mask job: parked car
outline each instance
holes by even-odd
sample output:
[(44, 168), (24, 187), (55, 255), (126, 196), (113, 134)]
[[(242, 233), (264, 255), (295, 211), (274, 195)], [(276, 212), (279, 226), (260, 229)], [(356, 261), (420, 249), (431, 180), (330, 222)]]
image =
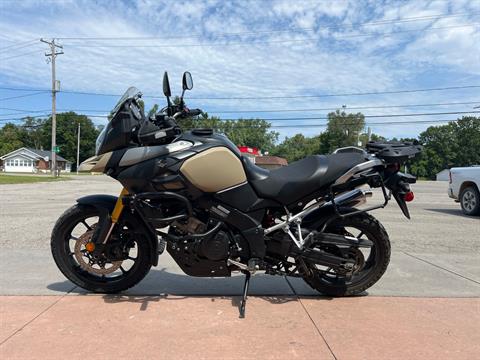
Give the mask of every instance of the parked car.
[(480, 215), (480, 166), (473, 166), (471, 167), (459, 167), (450, 169), (448, 195), (461, 204), (462, 211), (467, 215)]

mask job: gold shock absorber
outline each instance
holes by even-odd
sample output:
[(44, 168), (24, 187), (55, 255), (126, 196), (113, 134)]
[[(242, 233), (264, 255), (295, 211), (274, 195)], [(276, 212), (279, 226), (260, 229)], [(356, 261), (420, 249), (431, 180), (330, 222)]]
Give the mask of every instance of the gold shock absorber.
[(103, 239), (103, 244), (105, 244), (108, 240), (115, 225), (117, 223), (120, 216), (122, 212), (124, 207), (122, 199), (124, 196), (128, 194), (128, 190), (124, 188), (123, 188), (117, 200), (114, 208), (111, 215), (111, 224), (107, 234), (104, 240)]
[(118, 222), (118, 220), (122, 212), (124, 207), (123, 202), (122, 200), (125, 195), (128, 195), (128, 190), (124, 188), (123, 188), (117, 200), (111, 216), (111, 220), (113, 224)]

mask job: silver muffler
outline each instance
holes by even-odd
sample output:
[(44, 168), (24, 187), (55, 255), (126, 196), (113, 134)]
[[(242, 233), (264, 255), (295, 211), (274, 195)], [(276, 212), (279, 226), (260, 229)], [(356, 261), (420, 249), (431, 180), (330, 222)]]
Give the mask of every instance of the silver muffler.
[[(337, 206), (358, 206), (366, 203), (368, 198), (372, 197), (373, 193), (372, 191), (368, 190), (355, 189), (339, 195), (335, 197), (334, 201)], [(332, 201), (328, 201), (319, 208), (322, 208), (332, 205)]]

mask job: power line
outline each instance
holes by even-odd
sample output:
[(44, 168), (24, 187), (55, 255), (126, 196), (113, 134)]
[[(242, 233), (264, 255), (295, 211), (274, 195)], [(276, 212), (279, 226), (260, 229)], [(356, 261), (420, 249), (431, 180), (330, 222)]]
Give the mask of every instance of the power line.
[(0, 48), (0, 51), (7, 50), (5, 49), (10, 49), (16, 47), (28, 44), (32, 44), (38, 41), (38, 39), (32, 39), (34, 40), (30, 40), (22, 42), (15, 44), (10, 45), (5, 47)]
[[(365, 118), (380, 118), (401, 117), (426, 116), (450, 115), (461, 114), (480, 113), (480, 111), (460, 111), (458, 112), (446, 112), (424, 113), (397, 114), (368, 115), (364, 115)], [(298, 117), (296, 118), (261, 118), (261, 120), (270, 121), (295, 121), (316, 120), (326, 120), (330, 118), (326, 117)], [(240, 120), (234, 118), (221, 119), (227, 121)]]
[(27, 94), (16, 96), (4, 98), (0, 98), (0, 101), (2, 101), (14, 99), (26, 97), (33, 96), (41, 94), (45, 94), (46, 92), (47, 91), (43, 90), (42, 91), (29, 94)]
[[(467, 89), (480, 88), (480, 85), (465, 85), (463, 86), (456, 86), (432, 88), (410, 89), (402, 90), (380, 91), (369, 92), (351, 93), (322, 94), (318, 95), (294, 95), (272, 96), (260, 96), (238, 97), (194, 97), (188, 98), (194, 100), (245, 100), (268, 99), (284, 99), (307, 98), (339, 97), (344, 96), (357, 96), (378, 95), (421, 92), (440, 91), (454, 90)], [(61, 90), (57, 92), (72, 94), (98, 96), (112, 96), (119, 97), (124, 94), (99, 93), (70, 90)], [(21, 91), (35, 91), (46, 92), (51, 90), (41, 89), (14, 88), (0, 87), (0, 90)], [(143, 95), (144, 98), (164, 98), (164, 95)]]
[[(287, 112), (298, 112), (321, 111), (344, 110), (348, 111), (351, 110), (397, 108), (424, 107), (447, 106), (480, 104), (480, 99), (479, 101), (461, 102), (434, 103), (416, 104), (381, 105), (377, 106), (349, 106), (342, 109), (342, 106), (323, 108), (284, 109), (254, 110), (245, 110), (241, 109), (237, 110), (227, 110), (213, 111), (214, 114), (231, 113), (239, 114), (244, 113), (264, 113)], [(48, 113), (49, 109), (41, 110), (20, 109), (0, 107), (0, 110), (16, 111), (19, 113), (5, 114), (0, 114), (0, 116), (15, 115), (21, 115), (23, 114), (27, 116), (32, 113)], [(98, 109), (86, 109), (64, 108), (60, 108), (57, 110), (64, 112), (94, 112), (107, 113), (111, 111), (111, 109), (100, 110)]]
[(352, 96), (381, 95), (388, 94), (410, 93), (421, 92), (439, 91), (454, 90), (474, 88), (480, 88), (480, 85), (468, 85), (464, 86), (460, 86), (444, 87), (432, 88), (414, 89), (404, 90), (382, 91), (373, 92), (351, 93), (324, 94), (318, 95), (300, 95), (278, 96), (265, 96), (243, 97), (192, 97), (189, 99), (200, 100), (244, 100), (267, 99), (283, 99), (306, 98), (316, 98), (329, 97)]
[[(467, 105), (476, 104), (480, 103), (480, 101), (475, 101), (473, 102), (456, 102), (442, 103), (420, 104), (411, 104), (391, 105), (369, 106), (348, 106), (343, 109), (345, 110), (377, 109), (392, 108), (427, 107), (441, 106), (462, 105)], [(315, 108), (293, 109), (280, 109), (258, 110), (234, 110), (216, 111), (213, 113), (264, 113), (287, 112), (299, 112), (318, 111), (341, 110), (341, 106), (337, 107), (323, 108)]]
[[(43, 113), (51, 110), (48, 109), (44, 110), (34, 110), (22, 109), (18, 109), (10, 108), (0, 107), (0, 110), (4, 110), (15, 111), (22, 113), (28, 113), (26, 114), (33, 113), (37, 113), (41, 112)], [(6, 114), (1, 114), (4, 115)], [(17, 115), (19, 115), (18, 113)]]
[(42, 49), (37, 49), (37, 50), (20, 54), (19, 54), (12, 56), (4, 58), (0, 58), (0, 61), (2, 61), (6, 60), (23, 56), (28, 55), (30, 55), (36, 53), (38, 54), (41, 50)]
[[(290, 43), (297, 43), (315, 41), (320, 40), (319, 36), (314, 38), (292, 39), (270, 40), (266, 41), (244, 42), (212, 43), (173, 44), (147, 45), (97, 45), (89, 44), (85, 45), (77, 44), (70, 44), (66, 43), (63, 45), (73, 48), (85, 48), (83, 47), (94, 48), (96, 47), (101, 48), (172, 48), (195, 47), (211, 47), (220, 46), (224, 47), (229, 46), (246, 46), (271, 44)], [(386, 37), (400, 33), (422, 32), (429, 31), (449, 29), (475, 26), (477, 23), (472, 23), (470, 24), (455, 25), (449, 26), (432, 28), (401, 30), (393, 31), (386, 33), (369, 33), (333, 36), (336, 39), (352, 38), (373, 36)]]
[[(480, 111), (460, 111), (456, 112), (444, 112), (422, 113), (396, 114), (367, 115), (364, 115), (364, 118), (384, 118), (403, 117), (426, 116), (451, 115), (474, 114), (480, 113)], [(328, 120), (330, 117), (298, 117), (294, 118), (259, 118), (259, 120), (270, 121), (297, 121), (320, 120)], [(89, 117), (104, 118), (108, 118), (108, 115), (82, 114), (78, 114)], [(232, 121), (245, 120), (249, 120), (251, 119), (229, 118), (224, 118), (219, 121)], [(28, 116), (23, 117), (25, 118), (41, 118), (46, 116), (50, 116), (50, 114), (42, 114), (44, 115)], [(21, 120), (24, 118), (16, 118), (14, 119), (0, 119), (0, 121)]]
[(15, 51), (29, 47), (34, 46), (40, 45), (36, 43), (28, 43), (30, 44), (25, 44), (21, 46), (17, 46), (16, 48), (12, 49), (4, 50), (0, 50), (0, 54), (3, 53), (11, 53), (12, 51), (16, 52)]
[[(379, 25), (429, 20), (436, 20), (446, 18), (477, 15), (479, 13), (457, 13), (453, 14), (444, 14), (425, 16), (414, 17), (399, 19), (391, 19), (354, 24), (345, 24), (325, 26), (321, 26), (317, 28), (293, 28), (270, 30), (262, 30), (241, 32), (225, 33), (214, 33), (210, 36), (233, 36), (244, 35), (263, 34), (289, 32), (309, 32), (324, 29), (333, 29), (349, 27), (361, 27), (375, 25)], [(114, 41), (137, 40), (148, 40), (180, 38), (198, 38), (204, 36), (204, 34), (192, 34), (188, 35), (156, 36), (105, 37), (57, 37), (57, 39), (62, 40), (87, 41)]]
[[(428, 120), (422, 121), (424, 120), (416, 121), (400, 121), (378, 122), (373, 122), (365, 123), (365, 126), (388, 125), (408, 125), (423, 124), (436, 123), (455, 122), (459, 119), (454, 119), (452, 120)], [(327, 127), (329, 124), (299, 124), (297, 125), (271, 125), (270, 128), (306, 128)], [(351, 125), (359, 125), (354, 123), (344, 123), (346, 124), (341, 124), (346, 126)]]

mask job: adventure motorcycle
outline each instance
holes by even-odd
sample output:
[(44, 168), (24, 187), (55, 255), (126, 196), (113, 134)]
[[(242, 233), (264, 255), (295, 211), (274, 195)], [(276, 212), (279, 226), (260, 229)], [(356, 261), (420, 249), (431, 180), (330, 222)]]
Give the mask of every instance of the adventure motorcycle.
[[(399, 172), (401, 164), (421, 151), (421, 147), (410, 143), (369, 143), (366, 151), (356, 148), (343, 148), (330, 155), (312, 155), (281, 168), (270, 171), (259, 167), (243, 156), (229, 139), (208, 129), (196, 129), (182, 133), (178, 124), (183, 119), (200, 115), (202, 110), (186, 108), (183, 98), (185, 91), (193, 88), (192, 76), (187, 71), (183, 76), (183, 91), (178, 104), (172, 104), (168, 75), (164, 74), (163, 89), (168, 105), (160, 112), (147, 119), (139, 102), (141, 93), (133, 87), (128, 89), (110, 114), (109, 122), (99, 135), (96, 144), (96, 155), (82, 163), (80, 170), (104, 173), (119, 181), (124, 188), (119, 197), (101, 194), (82, 197), (58, 219), (52, 233), (51, 248), (56, 264), (65, 276), (78, 286), (94, 292), (113, 293), (128, 289), (144, 278), (165, 248), (184, 272), (190, 276), (213, 277), (227, 277), (234, 271), (242, 271), (246, 276), (240, 313), (244, 317), (250, 275), (259, 270), (272, 275), (301, 277), (313, 288), (326, 295), (343, 296), (361, 293), (378, 281), (386, 270), (390, 257), (390, 241), (384, 226), (366, 211), (384, 207), (393, 195), (405, 216), (410, 218), (406, 203), (414, 198), (408, 184), (415, 183), (415, 177)], [(383, 190), (382, 204), (360, 210), (355, 207), (365, 203), (372, 192), (358, 188), (366, 185)]]

